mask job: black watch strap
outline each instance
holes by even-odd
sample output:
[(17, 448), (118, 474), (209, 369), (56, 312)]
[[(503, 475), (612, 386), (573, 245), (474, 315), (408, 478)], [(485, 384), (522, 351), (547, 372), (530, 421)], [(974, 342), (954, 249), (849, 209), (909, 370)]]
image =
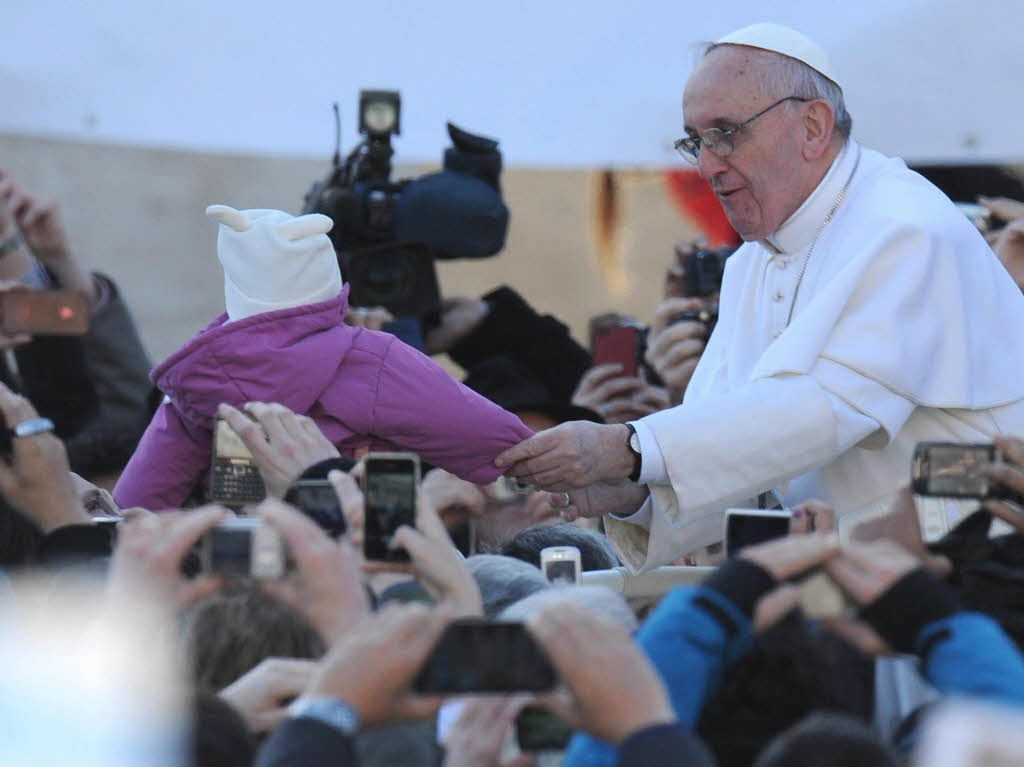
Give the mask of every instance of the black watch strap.
[(633, 469), (628, 478), (633, 482), (638, 482), (640, 477), (642, 465), (642, 457), (641, 452), (635, 449), (632, 442), (637, 430), (631, 424), (627, 423), (626, 426), (629, 432), (627, 439), (627, 447), (633, 455), (634, 459)]

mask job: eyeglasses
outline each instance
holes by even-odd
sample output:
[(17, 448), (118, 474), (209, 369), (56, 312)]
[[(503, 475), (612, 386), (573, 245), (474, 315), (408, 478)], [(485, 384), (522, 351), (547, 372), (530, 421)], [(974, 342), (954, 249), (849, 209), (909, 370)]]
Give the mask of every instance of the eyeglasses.
[(693, 137), (689, 136), (676, 140), (674, 146), (681, 156), (694, 165), (699, 163), (700, 152), (703, 147), (721, 158), (728, 157), (734, 150), (733, 137), (736, 133), (779, 105), (790, 100), (806, 102), (814, 99), (790, 96), (777, 101), (746, 120), (731, 128), (724, 130), (716, 128), (710, 128)]

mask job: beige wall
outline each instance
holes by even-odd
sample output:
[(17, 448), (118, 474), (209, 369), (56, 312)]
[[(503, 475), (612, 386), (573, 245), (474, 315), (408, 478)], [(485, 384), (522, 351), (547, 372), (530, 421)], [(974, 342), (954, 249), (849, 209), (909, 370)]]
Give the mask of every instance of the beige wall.
[[(202, 215), (205, 205), (222, 202), (238, 208), (271, 207), (296, 212), (311, 181), (325, 174), (327, 159), (207, 154), (75, 142), (0, 134), (0, 164), (28, 189), (59, 198), (73, 247), (85, 265), (116, 276), (155, 361), (169, 354), (223, 309), (222, 276), (215, 254), (216, 227)], [(659, 173), (618, 173), (621, 228), (617, 229), (603, 267), (591, 245), (592, 193), (599, 176), (582, 170), (537, 170), (516, 168), (504, 173), (504, 192), (511, 211), (511, 226), (505, 250), (496, 259), (442, 263), (439, 270), (445, 294), (479, 294), (503, 282), (513, 285), (541, 310), (554, 313), (571, 325), (578, 340), (585, 338), (586, 322), (592, 314), (613, 309), (631, 313), (646, 321), (659, 296), (662, 274), (674, 239), (692, 231), (668, 205)]]

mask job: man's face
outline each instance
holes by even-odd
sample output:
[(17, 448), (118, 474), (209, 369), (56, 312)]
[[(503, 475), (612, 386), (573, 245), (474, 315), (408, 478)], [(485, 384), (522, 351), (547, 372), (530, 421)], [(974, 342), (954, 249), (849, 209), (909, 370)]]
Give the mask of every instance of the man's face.
[[(732, 135), (734, 149), (726, 159), (704, 149), (700, 153), (698, 172), (709, 183), (721, 202), (730, 222), (744, 240), (759, 240), (774, 232), (800, 205), (807, 193), (806, 168), (802, 154), (801, 127), (802, 102), (788, 101), (772, 109)], [(725, 130), (735, 127), (782, 97), (790, 95), (765, 92), (761, 74), (771, 65), (770, 54), (741, 46), (726, 46), (714, 50), (703, 59), (687, 83), (683, 100), (684, 126), (690, 136), (713, 127)]]

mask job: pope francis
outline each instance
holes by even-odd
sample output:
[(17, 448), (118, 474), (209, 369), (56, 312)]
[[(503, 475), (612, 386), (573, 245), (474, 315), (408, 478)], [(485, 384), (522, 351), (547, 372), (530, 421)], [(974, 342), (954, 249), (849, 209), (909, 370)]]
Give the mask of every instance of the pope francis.
[(773, 24), (755, 24), (712, 43), (687, 83), (683, 98), (684, 136), (675, 145), (711, 186), (745, 244), (728, 260), (720, 298), (719, 321), (679, 406), (622, 426), (571, 422), (536, 435), (498, 456), (496, 463), (514, 476), (548, 490), (566, 491), (582, 515), (606, 514), (606, 531), (628, 566), (637, 571), (655, 567), (721, 539), (721, 513), (773, 489), (787, 506), (813, 496), (832, 502), (838, 513), (884, 505), (908, 482), (913, 449), (920, 440), (987, 442), (996, 434), (1024, 435), (1024, 297), (975, 228), (939, 190), (897, 160), (855, 142), (839, 81), (823, 49), (796, 31)]

